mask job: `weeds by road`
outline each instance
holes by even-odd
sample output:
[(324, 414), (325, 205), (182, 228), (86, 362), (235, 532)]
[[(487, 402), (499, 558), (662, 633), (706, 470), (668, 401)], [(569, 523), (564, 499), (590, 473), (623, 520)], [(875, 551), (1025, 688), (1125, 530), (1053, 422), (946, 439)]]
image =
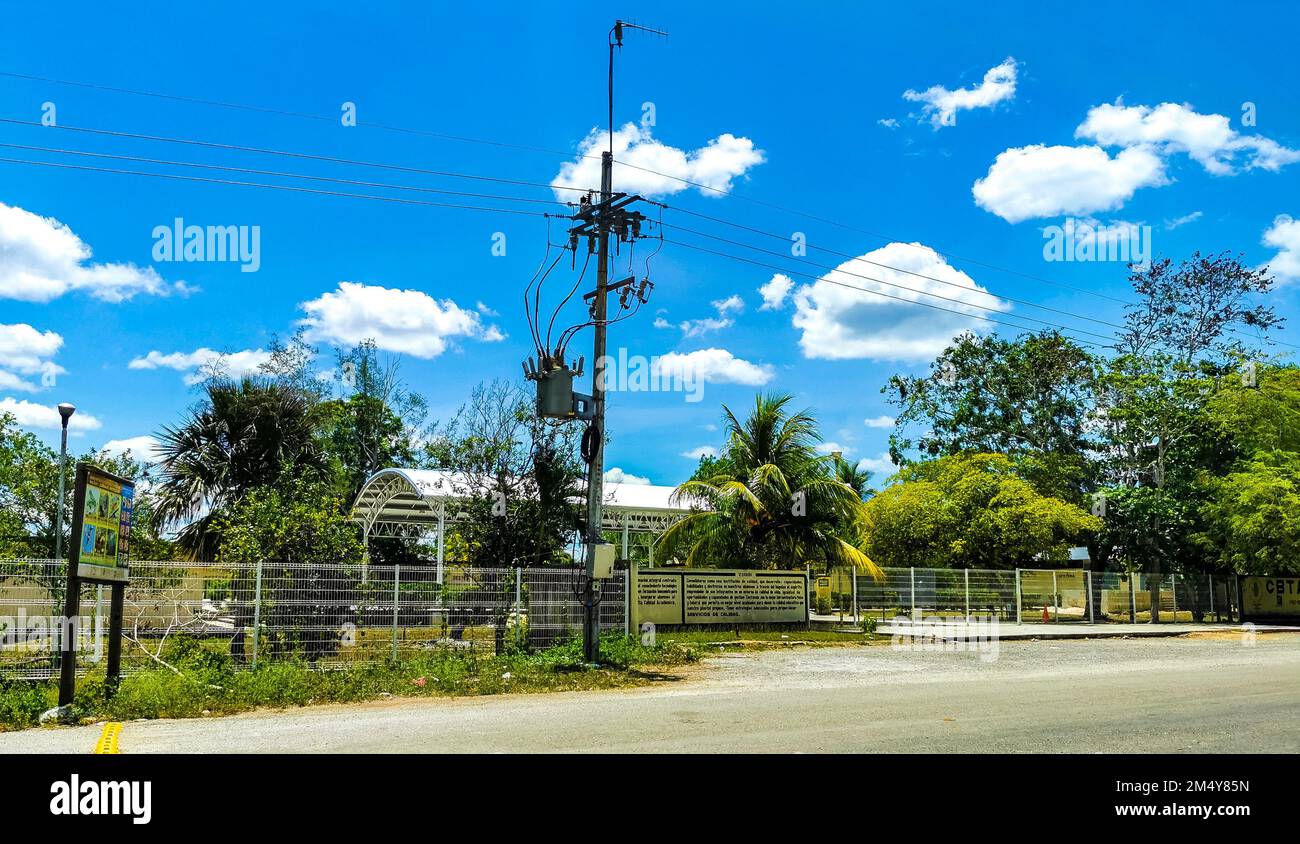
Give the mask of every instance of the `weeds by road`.
[[(281, 708), (314, 704), (354, 702), (386, 697), (463, 696), (620, 688), (647, 684), (663, 677), (661, 669), (694, 662), (696, 651), (687, 645), (666, 641), (647, 647), (628, 637), (607, 637), (601, 640), (601, 666), (595, 669), (583, 663), (580, 641), (532, 653), (485, 654), (473, 649), (434, 649), (397, 663), (323, 672), (303, 663), (283, 662), (265, 664), (254, 671), (238, 669), (227, 654), (215, 652), (184, 636), (169, 641), (165, 659), (179, 674), (160, 666), (125, 676), (116, 694), (106, 699), (103, 676), (91, 674), (79, 680), (74, 709), (82, 721), (196, 717), (235, 713), (263, 707)], [(57, 704), (57, 683), (0, 679), (0, 731), (35, 727), (42, 713)]]

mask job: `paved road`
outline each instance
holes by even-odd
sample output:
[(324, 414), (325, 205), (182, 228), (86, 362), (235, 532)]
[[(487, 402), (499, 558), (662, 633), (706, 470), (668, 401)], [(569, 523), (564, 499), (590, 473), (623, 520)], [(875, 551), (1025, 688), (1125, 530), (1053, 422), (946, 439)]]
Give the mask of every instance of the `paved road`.
[[(685, 671), (681, 680), (628, 691), (486, 697), (456, 700), (422, 699), (256, 713), (221, 718), (127, 723), (120, 737), (121, 752), (510, 752), (555, 751), (664, 752), (692, 751), (1149, 752), (1300, 752), (1300, 634), (1272, 634), (1247, 647), (1235, 638), (1002, 642), (995, 662), (974, 653), (904, 652), (885, 647), (789, 650), (717, 657)], [(33, 730), (0, 735), (0, 752), (90, 752), (101, 730), (96, 727)]]

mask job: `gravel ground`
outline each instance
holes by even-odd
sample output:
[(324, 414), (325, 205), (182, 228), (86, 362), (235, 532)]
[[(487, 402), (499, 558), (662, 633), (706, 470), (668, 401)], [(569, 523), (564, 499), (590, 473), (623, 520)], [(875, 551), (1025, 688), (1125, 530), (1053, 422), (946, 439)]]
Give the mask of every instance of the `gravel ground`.
[[(679, 673), (678, 679), (635, 690), (473, 698), (401, 700), (203, 719), (127, 723), (120, 738), (121, 752), (700, 752), (899, 752), (1300, 752), (1300, 634), (1270, 634), (1247, 646), (1237, 637), (1005, 642), (993, 653), (900, 650), (889, 647), (800, 649), (719, 656)], [(97, 727), (39, 729), (0, 735), (0, 753), (90, 751), (101, 730)]]

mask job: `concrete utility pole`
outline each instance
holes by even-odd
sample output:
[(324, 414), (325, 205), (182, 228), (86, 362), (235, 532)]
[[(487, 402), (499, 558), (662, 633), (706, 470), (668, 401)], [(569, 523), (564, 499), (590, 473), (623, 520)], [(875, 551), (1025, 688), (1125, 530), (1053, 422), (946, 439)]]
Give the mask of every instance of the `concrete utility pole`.
[(607, 350), (607, 312), (609, 244), (609, 224), (608, 211), (612, 194), (612, 67), (614, 46), (611, 42), (610, 52), (611, 149), (602, 153), (602, 167), (600, 201), (601, 212), (597, 218), (597, 274), (592, 316), (594, 324), (592, 412), (593, 444), (589, 466), (587, 500), (587, 539), (586, 548), (588, 575), (586, 579), (582, 599), (584, 618), (584, 657), (589, 662), (598, 662), (600, 637), (598, 580), (593, 576), (592, 568), (601, 538), (603, 483), (603, 456), (606, 404), (604, 378)]
[[(543, 418), (586, 421), (581, 454), (588, 467), (588, 478), (584, 540), (586, 555), (585, 573), (579, 585), (583, 610), (584, 658), (589, 662), (599, 661), (599, 581), (612, 577), (616, 547), (603, 541), (601, 531), (602, 518), (608, 324), (630, 317), (646, 300), (653, 285), (646, 274), (639, 283), (633, 275), (611, 284), (609, 278), (611, 238), (617, 244), (630, 244), (641, 239), (645, 216), (629, 207), (642, 198), (613, 191), (613, 76), (615, 51), (622, 46), (623, 30), (628, 28), (663, 34), (617, 20), (609, 35), (609, 148), (602, 155), (600, 191), (589, 190), (581, 197), (577, 212), (568, 217), (576, 223), (568, 231), (570, 251), (576, 256), (580, 243), (585, 242), (588, 262), (593, 254), (597, 260), (595, 289), (584, 294), (589, 319), (564, 330), (554, 348), (550, 348), (550, 325), (543, 340), (534, 335), (538, 359), (535, 365), (530, 357), (523, 365), (526, 377), (537, 384), (537, 414)], [(587, 325), (594, 328), (593, 393), (587, 397), (573, 391), (573, 379), (582, 376), (583, 358), (572, 368), (566, 356), (568, 341)], [(618, 318), (609, 318), (608, 295), (619, 293)], [(551, 324), (568, 300), (567, 296), (552, 315)]]
[[(599, 579), (593, 574), (599, 548), (602, 544), (603, 466), (606, 401), (605, 379), (608, 315), (607, 297), (611, 291), (608, 278), (610, 234), (614, 230), (622, 241), (634, 240), (639, 234), (643, 217), (637, 212), (627, 210), (627, 206), (639, 198), (614, 194), (612, 179), (614, 122), (614, 59), (616, 50), (622, 47), (623, 30), (628, 28), (663, 34), (637, 25), (616, 21), (610, 32), (608, 74), (608, 116), (609, 148), (603, 152), (599, 201), (592, 210), (591, 222), (595, 228), (597, 253), (596, 284), (591, 312), (594, 331), (591, 442), (587, 497), (587, 573), (582, 598), (584, 618), (584, 657), (589, 662), (598, 662), (600, 629), (599, 608)], [(626, 288), (623, 294), (624, 303), (636, 279), (629, 277), (615, 287)], [(579, 225), (570, 234), (590, 230), (590, 225)], [(638, 296), (644, 297), (644, 285)]]

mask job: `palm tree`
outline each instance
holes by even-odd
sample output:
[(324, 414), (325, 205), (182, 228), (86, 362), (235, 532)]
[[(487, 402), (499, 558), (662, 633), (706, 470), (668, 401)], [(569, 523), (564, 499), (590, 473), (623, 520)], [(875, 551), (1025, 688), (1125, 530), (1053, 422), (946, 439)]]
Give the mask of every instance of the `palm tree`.
[(164, 427), (159, 438), (161, 480), (157, 490), (153, 518), (156, 529), (179, 527), (175, 542), (186, 555), (197, 560), (214, 560), (219, 540), (217, 518), (254, 488), (274, 484), (287, 474), (309, 480), (324, 478), (329, 464), (316, 439), (318, 416), (316, 405), (300, 391), (263, 379), (246, 377), (237, 382), (227, 379), (215, 379), (206, 384), (206, 399), (178, 428)]
[(739, 567), (790, 568), (818, 562), (829, 567), (855, 567), (880, 580), (884, 574), (856, 545), (864, 514), (860, 490), (839, 479), (832, 458), (819, 456), (814, 449), (819, 437), (815, 420), (807, 411), (789, 412), (790, 395), (758, 395), (750, 416), (742, 422), (724, 405), (728, 444), (707, 477), (691, 479), (677, 488), (676, 499), (704, 505), (674, 525), (659, 539), (665, 555), (682, 554), (686, 565), (724, 564)]
[(864, 498), (869, 494), (874, 495), (875, 491), (868, 486), (870, 474), (867, 470), (861, 469), (858, 465), (846, 460), (841, 456), (836, 454), (832, 456), (832, 469), (836, 478), (856, 492), (860, 498)]

